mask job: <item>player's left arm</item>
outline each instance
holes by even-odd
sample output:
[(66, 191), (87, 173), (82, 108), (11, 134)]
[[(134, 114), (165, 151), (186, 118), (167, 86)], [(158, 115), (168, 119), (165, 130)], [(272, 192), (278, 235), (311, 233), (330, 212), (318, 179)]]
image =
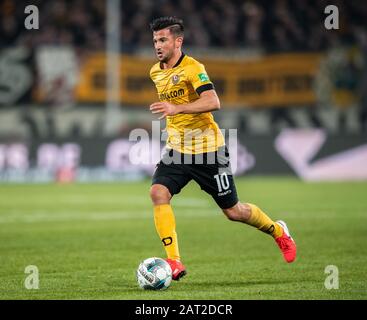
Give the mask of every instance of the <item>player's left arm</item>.
[(172, 116), (181, 113), (200, 113), (214, 111), (220, 109), (220, 102), (215, 90), (212, 89), (201, 92), (199, 99), (198, 99), (191, 103), (177, 105), (167, 102), (156, 102), (150, 105), (150, 109), (153, 114), (158, 113), (163, 113), (159, 119), (161, 119), (167, 116)]

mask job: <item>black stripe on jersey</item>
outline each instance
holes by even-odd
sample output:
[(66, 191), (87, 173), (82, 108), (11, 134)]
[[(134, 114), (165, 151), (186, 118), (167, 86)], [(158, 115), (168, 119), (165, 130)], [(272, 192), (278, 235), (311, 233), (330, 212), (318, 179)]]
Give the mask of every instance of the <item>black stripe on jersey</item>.
[(210, 90), (215, 89), (213, 84), (212, 83), (208, 83), (208, 84), (203, 85), (197, 88), (196, 91), (199, 96), (202, 92)]
[(182, 52), (181, 56), (174, 66), (172, 67), (174, 68), (178, 66), (182, 61), (185, 56), (186, 55)]
[[(178, 61), (176, 63), (172, 68), (174, 68), (178, 66), (182, 61), (185, 56), (186, 55), (182, 52), (180, 57)], [(160, 69), (163, 70), (164, 70), (163, 65), (162, 61), (161, 63), (160, 61)]]

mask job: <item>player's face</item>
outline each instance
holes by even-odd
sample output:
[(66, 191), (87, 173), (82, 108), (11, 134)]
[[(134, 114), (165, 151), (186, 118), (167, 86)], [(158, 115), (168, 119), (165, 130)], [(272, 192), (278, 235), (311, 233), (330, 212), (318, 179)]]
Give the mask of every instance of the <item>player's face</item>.
[(156, 54), (157, 57), (159, 61), (165, 63), (169, 61), (172, 57), (174, 54), (175, 49), (178, 48), (177, 38), (173, 35), (169, 29), (161, 29), (163, 30), (155, 31), (153, 33), (153, 41)]

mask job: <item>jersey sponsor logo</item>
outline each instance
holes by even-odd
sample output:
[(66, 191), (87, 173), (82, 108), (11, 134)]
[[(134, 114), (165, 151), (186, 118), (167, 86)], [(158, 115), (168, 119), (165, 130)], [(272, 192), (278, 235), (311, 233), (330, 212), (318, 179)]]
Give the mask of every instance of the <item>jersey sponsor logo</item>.
[(232, 193), (232, 190), (228, 190), (223, 192), (218, 193), (218, 196), (224, 196)]
[(171, 79), (173, 84), (175, 85), (176, 84), (179, 82), (180, 78), (178, 75), (173, 75)]
[(209, 78), (207, 74), (205, 73), (201, 73), (199, 74), (198, 75), (198, 76), (201, 82), (204, 82), (209, 81)]
[(185, 93), (184, 89), (178, 89), (180, 90), (175, 90), (168, 92), (161, 93), (159, 96), (161, 101), (164, 100), (168, 100), (179, 97), (184, 95)]

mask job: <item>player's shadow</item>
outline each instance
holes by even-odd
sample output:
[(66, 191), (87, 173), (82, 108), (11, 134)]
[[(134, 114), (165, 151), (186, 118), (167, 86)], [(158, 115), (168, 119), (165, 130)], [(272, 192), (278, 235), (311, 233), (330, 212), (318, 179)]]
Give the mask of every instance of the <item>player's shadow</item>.
[[(150, 290), (142, 290), (138, 285), (136, 282), (134, 282), (126, 284), (122, 283), (121, 280), (108, 280), (103, 282), (112, 289), (109, 290), (114, 291), (125, 292), (125, 293), (129, 292), (130, 293), (138, 293), (142, 295), (147, 294), (145, 293), (154, 292)], [(162, 292), (166, 292), (164, 291), (159, 291)]]
[[(299, 281), (288, 279), (252, 279), (239, 281), (238, 279), (228, 280), (222, 281), (218, 280), (204, 281), (197, 282), (193, 281), (186, 281), (184, 279), (176, 283), (174, 280), (173, 284), (175, 288), (177, 283), (181, 289), (185, 290), (187, 289), (197, 291), (205, 291), (216, 290), (219, 288), (226, 288), (227, 290), (234, 289), (248, 289), (252, 287), (272, 285), (277, 285), (281, 284), (299, 282)], [(119, 290), (123, 290), (124, 292), (137, 293), (146, 293), (152, 291), (142, 291), (137, 285), (133, 284), (122, 284), (121, 281), (109, 280), (111, 281), (105, 281), (106, 284), (112, 288), (119, 288)]]

